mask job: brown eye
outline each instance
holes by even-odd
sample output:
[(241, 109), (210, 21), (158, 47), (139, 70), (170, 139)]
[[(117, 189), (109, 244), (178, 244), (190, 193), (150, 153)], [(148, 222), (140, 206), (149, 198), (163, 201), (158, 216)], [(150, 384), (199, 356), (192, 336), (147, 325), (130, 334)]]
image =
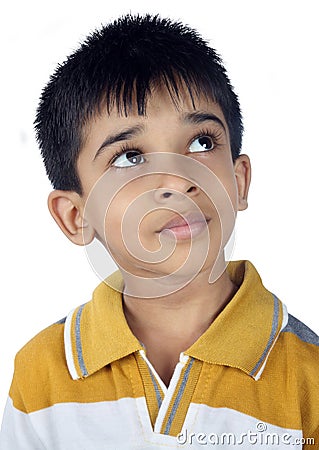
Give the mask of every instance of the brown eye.
[(121, 167), (119, 168), (127, 167), (131, 167), (142, 163), (145, 161), (143, 155), (139, 152), (135, 150), (129, 150), (120, 155), (113, 161), (112, 165), (115, 167)]
[(214, 148), (214, 144), (213, 139), (209, 136), (202, 136), (197, 138), (193, 141), (189, 147), (189, 151), (192, 152), (201, 152), (211, 150)]

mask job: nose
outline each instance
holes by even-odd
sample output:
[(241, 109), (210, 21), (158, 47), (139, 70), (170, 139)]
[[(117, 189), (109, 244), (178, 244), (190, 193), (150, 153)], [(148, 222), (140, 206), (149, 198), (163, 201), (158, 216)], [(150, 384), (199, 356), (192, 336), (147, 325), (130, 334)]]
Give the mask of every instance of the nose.
[(165, 177), (165, 180), (162, 180), (161, 186), (154, 190), (154, 197), (156, 202), (161, 204), (173, 201), (181, 201), (185, 200), (185, 196), (189, 198), (192, 198), (198, 195), (200, 191), (199, 187), (193, 182), (190, 180), (179, 177), (169, 175)]

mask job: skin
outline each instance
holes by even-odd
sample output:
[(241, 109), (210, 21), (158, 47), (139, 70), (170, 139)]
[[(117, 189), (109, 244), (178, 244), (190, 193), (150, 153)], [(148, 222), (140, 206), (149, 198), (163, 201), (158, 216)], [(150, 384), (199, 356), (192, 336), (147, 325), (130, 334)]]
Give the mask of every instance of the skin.
[[(178, 154), (200, 163), (214, 174), (222, 184), (235, 216), (239, 210), (247, 209), (247, 197), (250, 181), (250, 163), (247, 155), (242, 155), (233, 163), (230, 148), (228, 128), (224, 117), (218, 105), (212, 101), (202, 98), (196, 100), (195, 111), (188, 94), (182, 95), (177, 108), (165, 90), (156, 90), (147, 103), (147, 116), (138, 116), (136, 110), (126, 117), (114, 110), (109, 114), (97, 116), (85, 130), (85, 140), (78, 159), (77, 168), (83, 189), (82, 197), (75, 192), (53, 191), (48, 200), (50, 212), (62, 230), (71, 241), (79, 245), (86, 245), (96, 236), (104, 243), (121, 269), (127, 290), (123, 295), (124, 314), (134, 335), (145, 345), (147, 356), (166, 385), (168, 385), (181, 352), (191, 346), (210, 325), (238, 289), (223, 268), (225, 264), (223, 252), (219, 252), (222, 239), (223, 216), (219, 219), (220, 213), (202, 189), (192, 180), (166, 173), (137, 176), (143, 164), (122, 168), (113, 166), (127, 162), (124, 156), (114, 157), (124, 144), (145, 154), (163, 153), (168, 157)], [(182, 267), (190, 251), (191, 239), (178, 239), (173, 255), (156, 263), (139, 260), (129, 253), (123, 241), (121, 223), (126, 211), (134, 211), (135, 200), (146, 192), (154, 192), (154, 210), (146, 213), (140, 222), (139, 230), (132, 230), (148, 252), (170, 249), (172, 234), (164, 238), (161, 244), (158, 230), (177, 215), (170, 209), (172, 204), (178, 204), (184, 214), (191, 205), (201, 210), (207, 220), (208, 242), (201, 233), (192, 242), (194, 254), (203, 254), (201, 246), (206, 245), (207, 255), (201, 268), (197, 270), (191, 281), (183, 283), (184, 279), (190, 280), (192, 266), (188, 266), (176, 277), (178, 289), (167, 293), (164, 284), (165, 277)], [(115, 180), (123, 178), (123, 182), (136, 173), (136, 178), (121, 189), (118, 189), (105, 217), (105, 209), (92, 207), (92, 213), (86, 214), (86, 203), (92, 198), (97, 182), (105, 174)], [(195, 113), (215, 114), (218, 120), (206, 120), (196, 123), (185, 121), (186, 115)], [(214, 150), (203, 150), (197, 136), (202, 133), (205, 137), (209, 133), (213, 138)], [(111, 143), (110, 138), (126, 130), (134, 128), (134, 132), (121, 141)], [(208, 281), (214, 263), (221, 273), (213, 283)], [(143, 298), (143, 293), (150, 292), (163, 292), (162, 296)], [(143, 280), (147, 280), (151, 289), (143, 287)], [(95, 198), (102, 199), (101, 194)]]

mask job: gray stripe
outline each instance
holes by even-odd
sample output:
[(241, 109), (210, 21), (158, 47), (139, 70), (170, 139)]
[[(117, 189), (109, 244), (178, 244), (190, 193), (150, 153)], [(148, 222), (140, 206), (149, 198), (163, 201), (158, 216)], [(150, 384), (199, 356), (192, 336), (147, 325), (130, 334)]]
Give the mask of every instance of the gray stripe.
[(186, 370), (177, 395), (172, 409), (169, 417), (167, 423), (164, 433), (164, 434), (168, 435), (175, 415), (186, 386), (191, 368), (193, 364), (194, 360), (192, 357), (191, 359)]
[(158, 408), (160, 409), (162, 403), (162, 399), (160, 391), (158, 385), (152, 372), (149, 367), (149, 372), (152, 380), (156, 395), (157, 402), (158, 404)]
[(289, 314), (288, 324), (286, 326), (282, 331), (285, 332), (290, 332), (294, 334), (305, 343), (309, 343), (314, 345), (319, 346), (319, 336), (317, 335), (309, 328), (303, 323), (297, 319), (293, 316)]
[(85, 378), (88, 374), (84, 361), (83, 357), (81, 340), (80, 329), (80, 324), (81, 316), (83, 309), (85, 305), (83, 304), (79, 309), (79, 310), (76, 317), (75, 327), (76, 343), (76, 347), (78, 360), (82, 374)]
[(251, 376), (254, 376), (257, 371), (264, 360), (267, 354), (273, 343), (276, 333), (278, 327), (279, 313), (279, 302), (278, 298), (274, 295), (273, 294), (274, 302), (274, 313), (273, 318), (272, 327), (269, 339), (265, 349), (264, 350), (259, 360), (253, 369), (250, 373)]
[(59, 325), (57, 324), (65, 324), (66, 320), (66, 317), (64, 317), (64, 318), (60, 320), (55, 323), (55, 324)]

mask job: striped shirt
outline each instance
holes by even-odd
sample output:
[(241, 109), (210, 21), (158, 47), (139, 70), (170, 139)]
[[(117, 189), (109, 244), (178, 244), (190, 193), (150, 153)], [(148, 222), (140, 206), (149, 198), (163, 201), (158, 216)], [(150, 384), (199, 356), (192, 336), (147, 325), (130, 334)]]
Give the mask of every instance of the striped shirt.
[(63, 320), (45, 329), (26, 345), (16, 356), (14, 377), (4, 415), (0, 440), (0, 450), (95, 450), (204, 448), (233, 448), (249, 450), (272, 448), (314, 449), (319, 447), (319, 338), (301, 322), (288, 314), (282, 302), (264, 287), (256, 270), (250, 262), (231, 262), (227, 269), (233, 281), (240, 287), (235, 295), (202, 336), (182, 354), (167, 388), (148, 360), (144, 348), (132, 333), (123, 314), (121, 292), (110, 287), (110, 283), (121, 283), (118, 275), (98, 286), (94, 292), (92, 300), (74, 310)]

